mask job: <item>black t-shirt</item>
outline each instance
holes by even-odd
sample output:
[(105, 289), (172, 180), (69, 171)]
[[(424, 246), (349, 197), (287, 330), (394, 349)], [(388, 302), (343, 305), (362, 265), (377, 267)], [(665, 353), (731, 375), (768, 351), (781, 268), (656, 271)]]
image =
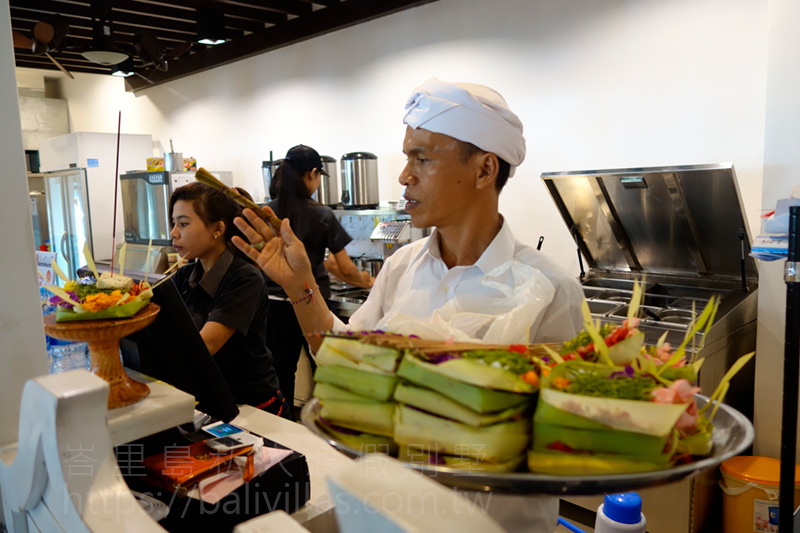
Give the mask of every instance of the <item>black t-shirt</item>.
[[(290, 221), (292, 229), (299, 239), (303, 242), (311, 264), (315, 279), (320, 288), (322, 295), (326, 298), (330, 297), (330, 286), (328, 274), (323, 265), (325, 250), (329, 249), (332, 254), (340, 252), (352, 239), (340, 223), (337, 217), (329, 207), (320, 204), (312, 200), (304, 202), (298, 202), (290, 213), (285, 215)], [(286, 296), (279, 286), (268, 279), (269, 293)], [(266, 204), (276, 212), (278, 207), (278, 200), (274, 200)]]
[(266, 329), (268, 305), (266, 286), (266, 276), (254, 265), (226, 250), (204, 277), (200, 261), (179, 268), (173, 279), (199, 331), (208, 320), (236, 329), (234, 333), (213, 357), (229, 387), (237, 403), (257, 406), (270, 399), (277, 391), (279, 387), (277, 376), (273, 367), (272, 356), (266, 344)]

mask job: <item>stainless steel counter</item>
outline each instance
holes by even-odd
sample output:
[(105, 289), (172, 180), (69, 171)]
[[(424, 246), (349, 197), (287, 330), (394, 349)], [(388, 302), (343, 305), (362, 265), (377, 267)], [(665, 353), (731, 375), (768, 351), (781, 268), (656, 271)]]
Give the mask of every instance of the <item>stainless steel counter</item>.
[(339, 282), (331, 284), (331, 297), (326, 300), (329, 308), (336, 316), (346, 322), (367, 298), (369, 294), (369, 290), (362, 289), (348, 284)]

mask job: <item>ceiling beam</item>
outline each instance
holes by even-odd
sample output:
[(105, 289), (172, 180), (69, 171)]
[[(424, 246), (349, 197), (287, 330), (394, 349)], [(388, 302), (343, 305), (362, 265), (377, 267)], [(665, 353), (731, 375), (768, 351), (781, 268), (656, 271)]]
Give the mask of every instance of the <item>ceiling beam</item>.
[(211, 1), (204, 2), (195, 0), (171, 0), (167, 2), (166, 0), (130, 0), (142, 7), (138, 8), (144, 11), (152, 10), (154, 12), (159, 12), (165, 6), (175, 6), (193, 11), (200, 7), (213, 7), (219, 9), (225, 13), (226, 17), (229, 15), (239, 18), (257, 20), (270, 24), (278, 24), (287, 20), (286, 14), (278, 13), (274, 11), (259, 9), (248, 6)]
[[(297, 0), (236, 0), (237, 3), (244, 4), (255, 7), (275, 12), (287, 14), (295, 16), (305, 16), (312, 12), (312, 6), (308, 3)], [(230, 5), (227, 1), (224, 6)]]
[(252, 34), (216, 47), (209, 47), (170, 64), (170, 69), (166, 72), (156, 72), (151, 77), (151, 83), (137, 77), (126, 78), (126, 89), (131, 92), (144, 89), (280, 48), (403, 10), (432, 2), (437, 0), (348, 0), (335, 6), (315, 11), (305, 17), (291, 20), (282, 25), (269, 28), (262, 32)]

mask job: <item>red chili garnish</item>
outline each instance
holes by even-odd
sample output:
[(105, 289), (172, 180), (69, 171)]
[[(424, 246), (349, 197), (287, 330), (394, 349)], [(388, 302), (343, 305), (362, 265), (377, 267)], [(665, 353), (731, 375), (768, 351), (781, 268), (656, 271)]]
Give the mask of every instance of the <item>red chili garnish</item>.
[(620, 326), (614, 330), (604, 339), (607, 346), (611, 346), (625, 339), (628, 335), (628, 328), (624, 326)]
[(522, 354), (527, 354), (528, 350), (527, 346), (523, 345), (516, 344), (508, 346), (508, 351), (514, 352)]
[(594, 353), (594, 344), (590, 343), (589, 345), (577, 347), (577, 351), (578, 355), (580, 355), (583, 360), (588, 359), (590, 355)]
[(559, 441), (557, 441), (547, 445), (546, 448), (552, 450), (564, 452), (569, 453), (575, 453), (575, 450), (571, 447)]

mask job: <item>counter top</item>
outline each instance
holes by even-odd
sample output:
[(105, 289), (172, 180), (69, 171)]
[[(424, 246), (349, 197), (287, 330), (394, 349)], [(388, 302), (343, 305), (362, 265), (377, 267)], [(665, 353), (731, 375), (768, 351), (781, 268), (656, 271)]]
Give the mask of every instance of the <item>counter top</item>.
[(172, 386), (130, 369), (126, 369), (127, 374), (132, 378), (148, 385), (150, 389), (150, 394), (142, 400), (134, 404), (109, 410), (108, 415), (108, 424), (112, 445), (116, 446), (130, 442), (174, 427), (192, 421), (194, 415), (195, 397)]
[(328, 491), (326, 480), (328, 474), (351, 463), (351, 459), (336, 450), (302, 425), (243, 404), (240, 408), (240, 415), (230, 423), (266, 437), (304, 455), (308, 464), (311, 486), (310, 499), (303, 507), (292, 514), (293, 518), (302, 524), (310, 521), (320, 515), (327, 513), (333, 509), (334, 502)]

